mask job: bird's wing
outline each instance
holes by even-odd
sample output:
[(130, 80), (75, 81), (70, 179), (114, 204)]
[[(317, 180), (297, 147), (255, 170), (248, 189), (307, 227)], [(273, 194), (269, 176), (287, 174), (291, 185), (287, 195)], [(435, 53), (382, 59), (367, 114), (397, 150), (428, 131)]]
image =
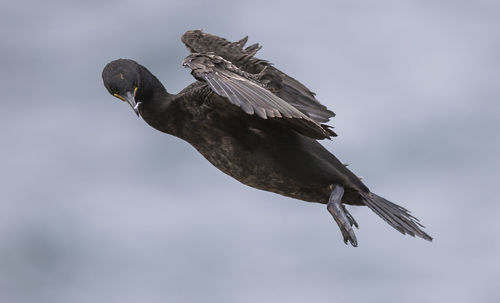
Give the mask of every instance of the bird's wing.
[(245, 48), (244, 47), (249, 37), (247, 36), (236, 42), (231, 42), (221, 37), (202, 32), (201, 30), (191, 30), (182, 35), (181, 40), (192, 53), (201, 53), (212, 52), (232, 63), (243, 71), (253, 74), (259, 74), (260, 81), (265, 84), (268, 89), (285, 101), (293, 106), (316, 122), (328, 122), (331, 117), (336, 116), (333, 112), (329, 110), (315, 98), (315, 94), (300, 82), (277, 69), (268, 61), (256, 58), (255, 55), (262, 47), (257, 43), (253, 44)]
[(299, 132), (307, 136), (317, 139), (328, 138), (336, 134), (326, 125), (322, 125), (312, 119), (308, 116), (267, 89), (259, 81), (257, 76), (244, 72), (228, 61), (212, 53), (194, 53), (185, 58), (182, 65), (192, 70), (191, 74), (198, 80), (206, 82), (214, 92), (221, 96), (226, 98), (229, 102), (239, 107), (246, 113), (250, 115), (255, 114), (263, 119), (273, 118), (280, 119)]
[(330, 118), (335, 116), (334, 112), (329, 110), (326, 106), (322, 105), (315, 97), (315, 93), (311, 92), (307, 87), (295, 79), (282, 72), (273, 66), (270, 66), (259, 73), (259, 77), (262, 83), (266, 84), (266, 87), (272, 91), (281, 98), (286, 101), (317, 122), (328, 122)]
[(245, 48), (243, 48), (249, 38), (247, 36), (235, 42), (231, 42), (221, 37), (207, 33), (205, 33), (200, 30), (190, 30), (181, 35), (181, 40), (192, 53), (203, 53), (212, 52), (219, 56), (220, 56), (246, 71), (252, 73), (258, 73), (257, 71), (246, 70), (241, 66), (249, 63), (249, 67), (262, 64), (261, 70), (269, 63), (264, 60), (259, 60), (253, 57), (261, 47), (258, 43), (253, 44)]

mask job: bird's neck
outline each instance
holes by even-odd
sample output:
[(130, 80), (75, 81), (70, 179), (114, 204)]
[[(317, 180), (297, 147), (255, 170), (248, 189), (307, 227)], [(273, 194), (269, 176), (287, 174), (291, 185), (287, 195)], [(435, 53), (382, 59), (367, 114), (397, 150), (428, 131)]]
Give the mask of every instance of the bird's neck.
[(148, 118), (151, 119), (155, 119), (165, 111), (166, 111), (172, 101), (174, 95), (168, 93), (162, 84), (158, 81), (154, 86), (150, 88), (147, 95), (142, 95), (138, 96), (138, 101), (142, 102), (141, 109), (142, 115), (145, 120)]
[(143, 99), (145, 103), (154, 103), (164, 99), (168, 97), (169, 95), (162, 83), (158, 79), (157, 77), (152, 74), (149, 70), (142, 66), (140, 66), (139, 71), (140, 77), (140, 81), (139, 85), (141, 89), (139, 91), (139, 97)]
[(148, 69), (143, 66), (139, 65), (139, 72), (140, 78), (139, 85), (139, 89), (136, 96), (136, 101), (142, 102), (142, 107), (143, 111), (152, 113), (161, 111), (161, 108), (166, 107), (172, 98), (172, 95), (168, 93), (163, 84), (159, 81), (157, 77), (152, 74)]
[(175, 98), (175, 95), (169, 94), (161, 82), (148, 70), (143, 67), (140, 72), (141, 74), (141, 81), (140, 85), (142, 89), (139, 90), (135, 100), (142, 102), (140, 109), (142, 118), (150, 125), (155, 128), (165, 132), (172, 133), (170, 125), (173, 121), (172, 117), (168, 114), (170, 106)]

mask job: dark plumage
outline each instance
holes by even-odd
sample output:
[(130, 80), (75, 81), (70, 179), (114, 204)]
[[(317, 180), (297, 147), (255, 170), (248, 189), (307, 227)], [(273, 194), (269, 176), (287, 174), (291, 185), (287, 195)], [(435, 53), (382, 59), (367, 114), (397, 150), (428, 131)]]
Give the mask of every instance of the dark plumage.
[(108, 63), (102, 73), (105, 86), (111, 94), (131, 105), (136, 113), (154, 128), (185, 140), (193, 146), (209, 161), (220, 170), (249, 186), (306, 201), (324, 203), (340, 227), (345, 242), (357, 247), (357, 241), (352, 227), (358, 224), (345, 208), (344, 204), (367, 206), (401, 233), (432, 240), (422, 229), (416, 218), (410, 215), (409, 211), (370, 192), (366, 186), (332, 154), (316, 141), (337, 135), (325, 124), (334, 113), (318, 102), (312, 92), (299, 82), (274, 67), (267, 61), (256, 58), (255, 54), (261, 48), (257, 43), (243, 49), (248, 37), (236, 42), (230, 42), (222, 38), (196, 30), (186, 32), (181, 39), (192, 53), (184, 59), (183, 64), (197, 80), (175, 95), (168, 93), (158, 79), (144, 67), (131, 60), (119, 59)]

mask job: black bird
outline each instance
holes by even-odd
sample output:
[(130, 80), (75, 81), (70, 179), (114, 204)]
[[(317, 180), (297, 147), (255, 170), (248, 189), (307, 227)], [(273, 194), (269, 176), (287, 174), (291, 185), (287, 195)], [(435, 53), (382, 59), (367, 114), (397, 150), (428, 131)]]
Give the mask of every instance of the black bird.
[(270, 62), (254, 57), (261, 46), (254, 44), (244, 48), (248, 36), (235, 42), (197, 30), (185, 32), (181, 39), (192, 53), (183, 60), (183, 66), (189, 68), (196, 81), (177, 94), (169, 94), (161, 83), (149, 70), (132, 60), (120, 59), (107, 63), (102, 74), (105, 87), (114, 96), (130, 104), (136, 113), (155, 129), (178, 137), (187, 141), (218, 169), (249, 186), (306, 201), (326, 204), (329, 211), (339, 226), (345, 242), (357, 247), (357, 241), (352, 226), (359, 226), (343, 204), (366, 205), (399, 232), (431, 241), (431, 237), (422, 230), (418, 219), (412, 216), (408, 210), (373, 193), (343, 164), (317, 141), (337, 135), (325, 123), (335, 114), (316, 100), (315, 94), (298, 81), (277, 69)]

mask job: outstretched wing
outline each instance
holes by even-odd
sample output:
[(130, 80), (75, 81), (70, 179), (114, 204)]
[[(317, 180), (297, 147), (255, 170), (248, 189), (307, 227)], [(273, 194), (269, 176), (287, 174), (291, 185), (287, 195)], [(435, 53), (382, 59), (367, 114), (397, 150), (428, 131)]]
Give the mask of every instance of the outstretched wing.
[[(190, 30), (181, 35), (181, 40), (192, 53), (205, 53), (212, 52), (231, 62), (240, 68), (251, 73), (257, 73), (260, 71), (250, 70), (246, 70), (246, 68), (252, 69), (261, 64), (260, 69), (262, 70), (265, 66), (269, 64), (267, 61), (257, 59), (253, 57), (261, 47), (258, 43), (253, 44), (243, 49), (249, 37), (247, 36), (235, 42), (231, 42), (221, 37), (207, 33), (205, 33), (200, 30)], [(244, 66), (247, 62), (250, 66)]]
[(259, 81), (257, 76), (244, 72), (228, 61), (212, 53), (195, 53), (185, 58), (183, 62), (183, 66), (188, 67), (192, 70), (191, 74), (197, 79), (206, 82), (214, 92), (221, 96), (226, 98), (229, 102), (239, 107), (246, 113), (250, 115), (256, 114), (263, 119), (273, 118), (282, 119), (299, 132), (307, 136), (317, 139), (329, 138), (336, 135), (328, 126), (320, 124), (282, 99), (265, 88)]
[(244, 48), (248, 38), (247, 36), (236, 42), (231, 42), (223, 38), (197, 30), (191, 30), (182, 35), (181, 40), (192, 53), (204, 53), (211, 52), (229, 61), (239, 68), (243, 71), (253, 74), (259, 74), (260, 81), (265, 84), (267, 88), (282, 99), (296, 108), (309, 117), (317, 122), (328, 122), (331, 117), (336, 116), (333, 112), (329, 110), (315, 98), (315, 94), (300, 82), (277, 69), (268, 61), (259, 59), (254, 56), (262, 47), (256, 43)]
[(334, 112), (330, 111), (315, 98), (315, 93), (312, 92), (300, 82), (282, 72), (273, 66), (269, 66), (269, 67), (260, 72), (259, 76), (262, 83), (266, 84), (267, 87), (274, 92), (281, 98), (309, 116), (309, 117), (318, 122), (328, 122), (330, 118), (335, 116)]

